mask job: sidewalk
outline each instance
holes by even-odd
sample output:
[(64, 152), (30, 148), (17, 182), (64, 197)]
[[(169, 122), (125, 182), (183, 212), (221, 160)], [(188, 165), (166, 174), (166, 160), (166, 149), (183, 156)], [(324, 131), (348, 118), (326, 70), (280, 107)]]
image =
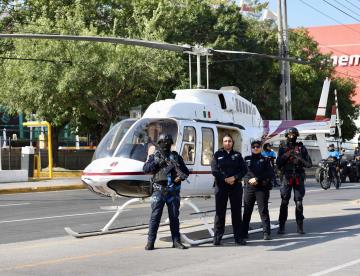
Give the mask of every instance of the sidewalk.
[(51, 179), (46, 178), (30, 180), (26, 182), (2, 183), (0, 183), (0, 194), (22, 193), (35, 192), (56, 191), (63, 190), (84, 189), (85, 185), (82, 182), (80, 177), (59, 177)]

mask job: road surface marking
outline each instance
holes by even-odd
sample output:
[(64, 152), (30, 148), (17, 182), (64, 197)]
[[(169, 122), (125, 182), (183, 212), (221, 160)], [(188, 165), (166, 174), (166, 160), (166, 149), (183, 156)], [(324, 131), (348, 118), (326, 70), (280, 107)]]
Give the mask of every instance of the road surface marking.
[(331, 273), (335, 271), (341, 270), (341, 269), (355, 265), (360, 263), (360, 259), (358, 259), (353, 261), (337, 266), (333, 267), (329, 269), (325, 270), (309, 275), (310, 276), (319, 276)]
[(4, 207), (17, 206), (25, 205), (29, 205), (32, 203), (18, 203), (16, 204), (12, 204), (0, 205), (0, 207)]
[(22, 219), (12, 220), (0, 221), (0, 224), (16, 222), (29, 221), (38, 220), (51, 219), (55, 218), (72, 217), (79, 216), (92, 215), (108, 213), (114, 213), (114, 211), (99, 211), (101, 212), (83, 213), (77, 214), (73, 214), (54, 216), (42, 217), (32, 218)]

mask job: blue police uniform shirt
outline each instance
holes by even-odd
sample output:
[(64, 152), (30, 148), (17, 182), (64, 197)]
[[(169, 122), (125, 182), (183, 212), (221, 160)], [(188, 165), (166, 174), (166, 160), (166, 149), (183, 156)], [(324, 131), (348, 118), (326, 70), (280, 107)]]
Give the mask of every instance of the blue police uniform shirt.
[(272, 150), (268, 151), (264, 151), (261, 153), (263, 157), (271, 158), (276, 159), (276, 153)]
[(328, 153), (328, 157), (337, 158), (335, 159), (340, 159), (340, 155), (339, 151), (335, 150), (333, 151), (329, 151)]

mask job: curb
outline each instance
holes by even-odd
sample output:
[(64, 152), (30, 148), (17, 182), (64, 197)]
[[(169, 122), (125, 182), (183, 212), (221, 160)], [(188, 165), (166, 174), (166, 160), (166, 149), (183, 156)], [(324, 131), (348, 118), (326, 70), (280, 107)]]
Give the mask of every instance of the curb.
[(1, 189), (0, 187), (0, 194), (6, 194), (23, 193), (42, 192), (52, 191), (71, 190), (81, 189), (85, 189), (87, 187), (83, 184), (75, 184), (71, 185), (67, 185), (47, 186), (29, 187), (13, 188), (9, 188)]

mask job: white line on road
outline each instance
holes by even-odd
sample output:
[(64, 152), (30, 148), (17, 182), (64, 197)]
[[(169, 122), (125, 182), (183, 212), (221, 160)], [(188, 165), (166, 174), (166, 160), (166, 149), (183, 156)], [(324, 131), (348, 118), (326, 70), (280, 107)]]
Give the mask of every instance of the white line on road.
[(277, 246), (275, 246), (269, 249), (270, 250), (272, 251), (275, 250), (286, 247), (295, 245), (299, 242), (290, 242)]
[(0, 224), (16, 222), (27, 221), (40, 220), (57, 218), (70, 217), (80, 216), (91, 215), (101, 214), (108, 213), (114, 213), (114, 211), (102, 211), (100, 212), (85, 213), (75, 214), (71, 214), (58, 216), (54, 216), (42, 217), (34, 218), (20, 219), (14, 220), (0, 221)]
[(340, 270), (344, 268), (352, 266), (357, 264), (360, 263), (360, 259), (358, 259), (353, 261), (337, 266), (336, 266), (332, 268), (322, 271), (309, 275), (310, 276), (318, 276), (328, 274), (332, 272)]
[(32, 203), (18, 203), (16, 204), (10, 204), (4, 205), (0, 205), (0, 207), (5, 207), (16, 206), (29, 205)]

